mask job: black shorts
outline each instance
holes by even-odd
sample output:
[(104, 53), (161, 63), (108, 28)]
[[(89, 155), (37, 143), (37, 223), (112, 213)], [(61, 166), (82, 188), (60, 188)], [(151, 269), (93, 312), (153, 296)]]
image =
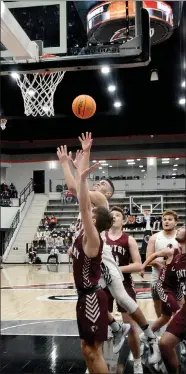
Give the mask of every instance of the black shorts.
[(76, 308), (77, 321), (80, 339), (83, 339), (88, 345), (92, 345), (96, 342), (103, 342), (107, 340), (108, 330), (108, 302), (106, 294), (103, 290), (99, 290), (91, 294), (81, 295), (78, 299), (77, 303)]

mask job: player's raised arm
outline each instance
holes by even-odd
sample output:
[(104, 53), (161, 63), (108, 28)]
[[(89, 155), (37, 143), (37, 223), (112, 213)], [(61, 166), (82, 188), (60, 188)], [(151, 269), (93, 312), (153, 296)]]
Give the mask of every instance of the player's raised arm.
[(161, 251), (156, 252), (150, 255), (147, 259), (142, 265), (142, 270), (144, 270), (148, 265), (152, 263), (152, 261), (156, 259), (157, 258), (161, 257), (165, 258), (163, 257), (168, 257), (172, 256), (174, 252), (174, 248), (166, 248)]
[(77, 191), (77, 184), (71, 170), (69, 165), (69, 161), (73, 159), (72, 158), (71, 152), (68, 154), (66, 145), (62, 146), (57, 148), (57, 155), (61, 164), (62, 168), (63, 168), (65, 180), (68, 187), (68, 189), (72, 194), (76, 195)]
[(92, 215), (91, 202), (89, 194), (88, 184), (87, 180), (87, 176), (97, 168), (99, 164), (96, 164), (84, 171), (80, 176), (79, 189), (78, 187), (79, 195), (79, 204), (82, 221), (84, 230), (84, 250), (85, 254), (89, 257), (96, 257), (98, 254), (99, 249), (100, 245), (100, 238), (97, 230), (94, 223)]

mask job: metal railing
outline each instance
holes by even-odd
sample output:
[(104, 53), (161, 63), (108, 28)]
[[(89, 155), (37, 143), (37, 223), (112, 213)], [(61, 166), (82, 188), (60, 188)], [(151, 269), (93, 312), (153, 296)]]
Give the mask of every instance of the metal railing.
[(19, 199), (19, 206), (23, 205), (21, 204), (24, 203), (27, 199), (28, 197), (34, 189), (34, 184), (33, 180), (30, 180), (30, 181), (22, 191), (21, 191)]
[(20, 210), (18, 210), (15, 216), (9, 229), (8, 235), (7, 235), (5, 240), (4, 243), (4, 253), (7, 248), (11, 240), (18, 225), (20, 221)]

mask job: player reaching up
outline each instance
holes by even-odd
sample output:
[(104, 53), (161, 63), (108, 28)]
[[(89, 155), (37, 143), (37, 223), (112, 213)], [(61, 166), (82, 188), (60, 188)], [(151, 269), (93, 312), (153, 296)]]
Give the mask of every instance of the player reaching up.
[(104, 207), (96, 207), (91, 210), (91, 203), (88, 188), (87, 177), (91, 171), (95, 169), (97, 165), (95, 165), (91, 168), (86, 170), (81, 173), (81, 169), (79, 169), (78, 192), (79, 204), (83, 228), (78, 234), (73, 244), (72, 250), (73, 268), (74, 279), (78, 295), (78, 300), (76, 309), (77, 321), (81, 343), (82, 350), (88, 367), (89, 373), (98, 374), (104, 374), (108, 373), (108, 368), (103, 356), (103, 342), (107, 340), (108, 322), (108, 312), (107, 297), (105, 293), (99, 285), (99, 281), (101, 274), (102, 251), (104, 243), (100, 235), (101, 232), (109, 229), (112, 223), (112, 217), (108, 209)]
[[(123, 276), (112, 255), (111, 247), (104, 243), (102, 258), (102, 273), (101, 284), (102, 288), (107, 287), (119, 305), (127, 311), (143, 330), (147, 340), (151, 347), (152, 354), (148, 361), (154, 363), (159, 361), (157, 338), (152, 331), (142, 312), (135, 301), (127, 293), (123, 285)], [(114, 193), (114, 186), (113, 188), (107, 179), (104, 183), (97, 186), (95, 191), (89, 191), (90, 200), (93, 206), (103, 206), (108, 208), (108, 203), (107, 199)], [(62, 165), (68, 187), (72, 192), (77, 194), (77, 185), (78, 175), (76, 175), (76, 181), (72, 174), (68, 163), (71, 156), (67, 152), (67, 146), (58, 148), (57, 153)], [(130, 325), (126, 325), (120, 324), (114, 320), (111, 314), (109, 314), (109, 322), (114, 336), (113, 349), (116, 354), (120, 349)], [(83, 156), (81, 153), (81, 171), (86, 170), (89, 165), (90, 151), (92, 143), (91, 134), (87, 133), (85, 137), (82, 133), (82, 138), (78, 138), (81, 142), (83, 151)], [(102, 236), (105, 242), (105, 234), (103, 231)], [(79, 229), (81, 226), (81, 217), (79, 217), (80, 223)], [(75, 168), (76, 166), (76, 160), (75, 162)]]

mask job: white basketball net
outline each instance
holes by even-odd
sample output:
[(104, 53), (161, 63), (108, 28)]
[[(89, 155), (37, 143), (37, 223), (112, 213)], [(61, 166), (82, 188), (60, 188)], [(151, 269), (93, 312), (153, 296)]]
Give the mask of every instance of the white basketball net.
[(5, 130), (6, 128), (7, 119), (3, 118), (1, 118), (0, 121), (0, 126), (2, 130)]
[(17, 83), (21, 90), (24, 102), (24, 107), (26, 116), (31, 116), (29, 115), (35, 116), (39, 115), (40, 116), (47, 116), (49, 117), (54, 116), (54, 94), (58, 85), (62, 81), (65, 72), (61, 71), (51, 73), (41, 73), (25, 74), (17, 75), (15, 78)]

